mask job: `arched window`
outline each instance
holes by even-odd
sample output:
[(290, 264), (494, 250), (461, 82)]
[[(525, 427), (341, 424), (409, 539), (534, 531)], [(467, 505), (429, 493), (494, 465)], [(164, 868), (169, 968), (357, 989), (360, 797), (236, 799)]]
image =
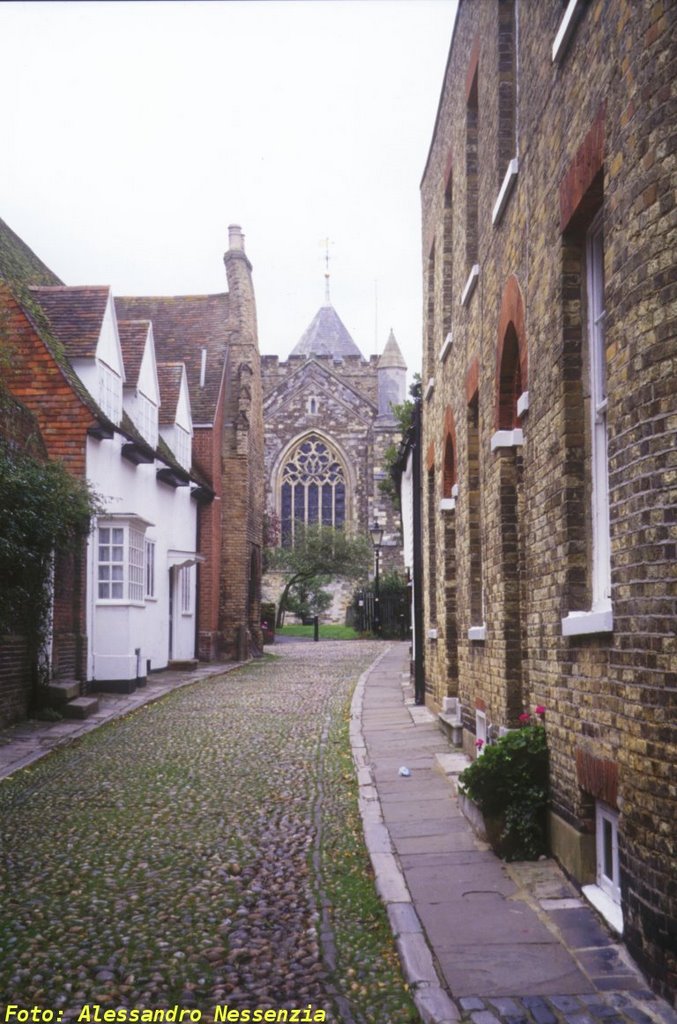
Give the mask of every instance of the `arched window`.
[(443, 497), (447, 498), (451, 497), (453, 488), (456, 483), (456, 467), (453, 443), (451, 435), (447, 434), (444, 451), (443, 482)]
[(282, 467), (280, 499), (282, 544), (287, 546), (294, 543), (295, 523), (318, 524), (337, 528), (344, 525), (346, 513), (346, 478), (342, 461), (330, 444), (312, 433), (302, 439), (289, 453)]
[(511, 430), (519, 424), (519, 418), (517, 410), (517, 402), (523, 391), (518, 340), (514, 325), (510, 322), (504, 341), (500, 368), (499, 385), (499, 417), (498, 428), (504, 430)]

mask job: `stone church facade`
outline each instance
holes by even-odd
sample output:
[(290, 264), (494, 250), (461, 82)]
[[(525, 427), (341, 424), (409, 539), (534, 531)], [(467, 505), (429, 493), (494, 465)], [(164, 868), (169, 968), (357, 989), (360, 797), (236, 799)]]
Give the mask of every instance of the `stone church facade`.
[(328, 293), (323, 304), (285, 362), (272, 354), (261, 357), (265, 443), (266, 509), (279, 523), (279, 542), (292, 544), (297, 522), (320, 523), (365, 534), (375, 520), (384, 528), (381, 571), (401, 568), (401, 547), (399, 518), (390, 500), (378, 487), (386, 475), (384, 460), (386, 449), (399, 441), (399, 428), (390, 407), (406, 400), (406, 365), (392, 331), (381, 355), (365, 359), (331, 304)]
[(423, 500), (426, 701), (436, 709), (456, 709), (467, 754), (519, 725), (519, 715), (543, 705), (551, 765), (550, 848), (626, 944), (659, 991), (669, 996), (676, 987), (674, 858), (677, 814), (675, 795), (675, 383), (675, 46), (677, 11), (673, 5), (600, 1), (541, 4), (513, 0), (461, 1), (422, 186), (424, 309), (422, 488)]

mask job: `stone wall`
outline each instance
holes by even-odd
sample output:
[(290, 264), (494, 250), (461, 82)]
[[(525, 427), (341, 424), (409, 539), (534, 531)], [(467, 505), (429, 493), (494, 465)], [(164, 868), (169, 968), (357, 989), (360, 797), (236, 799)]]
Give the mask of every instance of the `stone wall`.
[[(669, 881), (675, 846), (676, 799), (668, 780), (675, 764), (675, 485), (674, 464), (675, 296), (674, 273), (676, 168), (674, 155), (675, 7), (664, 4), (599, 1), (577, 5), (569, 39), (552, 55), (565, 9), (563, 5), (464, 1), (460, 9), (422, 188), (424, 309), (424, 445), (432, 486), (424, 492), (426, 689), (432, 706), (457, 693), (462, 701), (465, 750), (473, 752), (476, 729), (486, 720), (490, 736), (516, 724), (520, 711), (545, 704), (552, 770), (553, 846), (580, 883), (590, 882), (595, 800), (618, 811), (621, 902), (627, 946), (661, 992), (675, 988), (674, 930), (677, 908)], [(597, 215), (603, 227), (611, 588), (610, 618), (582, 614), (594, 610), (592, 502), (593, 456), (588, 329), (586, 233)], [(445, 465), (452, 447), (458, 493), (445, 495)]]

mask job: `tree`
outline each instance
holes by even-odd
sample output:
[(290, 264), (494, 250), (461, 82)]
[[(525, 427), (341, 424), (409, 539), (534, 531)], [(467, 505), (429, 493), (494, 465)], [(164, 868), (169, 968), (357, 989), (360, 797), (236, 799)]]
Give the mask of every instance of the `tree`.
[(284, 612), (289, 606), (289, 595), (293, 588), (300, 586), (310, 591), (320, 589), (323, 581), (340, 578), (356, 580), (366, 576), (373, 554), (371, 542), (367, 537), (350, 535), (343, 530), (319, 525), (304, 525), (298, 521), (295, 526), (294, 546), (270, 549), (267, 553), (266, 563), (270, 569), (280, 572), (284, 578), (284, 588), (278, 605), (277, 626), (281, 625)]

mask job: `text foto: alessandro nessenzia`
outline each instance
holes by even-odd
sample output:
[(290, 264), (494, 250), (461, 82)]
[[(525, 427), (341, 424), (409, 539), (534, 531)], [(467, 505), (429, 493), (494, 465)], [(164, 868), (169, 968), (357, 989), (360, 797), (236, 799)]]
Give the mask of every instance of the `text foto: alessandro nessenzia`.
[[(176, 1006), (166, 1008), (152, 1009), (119, 1007), (115, 1009), (103, 1008), (97, 1004), (84, 1004), (76, 1017), (69, 1013), (69, 1019), (79, 1024), (200, 1024), (204, 1015), (201, 1010)], [(302, 1008), (281, 1009), (241, 1008), (231, 1007), (227, 1004), (218, 1004), (213, 1010), (214, 1024), (306, 1024), (318, 1024), (327, 1020), (325, 1011), (310, 1004)], [(63, 1018), (64, 1011), (34, 1006), (27, 1008), (9, 1003), (5, 1009), (4, 1024), (60, 1024)]]

